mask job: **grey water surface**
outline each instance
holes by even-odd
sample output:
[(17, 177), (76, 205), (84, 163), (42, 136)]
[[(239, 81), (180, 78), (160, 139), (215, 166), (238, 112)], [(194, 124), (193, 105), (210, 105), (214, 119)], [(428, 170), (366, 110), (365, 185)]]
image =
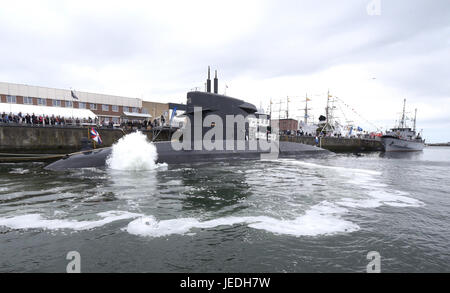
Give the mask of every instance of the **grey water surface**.
[(215, 164), (160, 166), (150, 171), (118, 171), (107, 169), (86, 169), (63, 172), (46, 171), (40, 163), (0, 164), (0, 272), (65, 272), (68, 261), (65, 257), (70, 250), (81, 253), (81, 272), (366, 272), (368, 251), (377, 251), (381, 256), (381, 272), (450, 272), (450, 147), (428, 147), (421, 153), (395, 154), (372, 153), (359, 156), (339, 154), (324, 158), (311, 158), (300, 160), (247, 161)]

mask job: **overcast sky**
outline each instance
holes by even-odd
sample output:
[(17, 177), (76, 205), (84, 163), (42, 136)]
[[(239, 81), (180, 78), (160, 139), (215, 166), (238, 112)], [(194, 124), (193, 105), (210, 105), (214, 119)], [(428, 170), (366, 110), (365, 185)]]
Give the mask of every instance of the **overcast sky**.
[[(345, 101), (350, 109), (335, 112), (343, 120), (352, 120), (367, 129), (370, 125), (365, 119), (382, 128), (393, 126), (402, 108), (403, 99), (407, 98), (407, 108), (412, 112), (418, 107), (418, 127), (429, 141), (450, 141), (450, 0), (419, 1), (411, 0), (356, 0), (266, 1), (260, 0), (190, 1), (81, 1), (16, 1), (1, 1), (0, 12), (0, 81), (63, 88), (141, 98), (145, 100), (164, 102), (186, 102), (186, 92), (196, 87), (203, 89), (208, 65), (219, 71), (220, 94), (228, 84), (227, 94), (267, 108), (272, 97), (274, 103), (273, 108), (286, 108), (286, 97), (290, 96), (290, 116), (296, 118), (302, 115), (303, 100), (306, 93), (312, 98), (311, 106), (314, 118), (324, 113), (327, 91)], [(351, 117), (352, 108), (365, 118)]]

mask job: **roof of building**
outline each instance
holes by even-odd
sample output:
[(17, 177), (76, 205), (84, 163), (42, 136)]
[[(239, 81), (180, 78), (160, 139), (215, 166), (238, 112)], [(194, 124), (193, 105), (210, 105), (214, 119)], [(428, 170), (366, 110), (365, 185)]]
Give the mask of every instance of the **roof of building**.
[(0, 114), (4, 112), (4, 113), (8, 114), (10, 113), (17, 114), (21, 112), (23, 115), (30, 114), (50, 116), (57, 116), (69, 118), (70, 117), (82, 119), (86, 119), (90, 118), (94, 119), (98, 117), (91, 111), (87, 109), (68, 108), (60, 107), (55, 107), (41, 106), (22, 104), (0, 103)]
[(142, 113), (128, 112), (123, 112), (123, 115), (121, 115), (125, 117), (138, 118), (151, 118), (153, 117), (149, 114)]
[[(5, 95), (21, 96), (28, 97), (63, 100), (68, 101), (76, 101), (71, 94), (71, 90), (51, 88), (21, 84), (0, 82), (0, 94)], [(117, 105), (132, 107), (142, 107), (142, 100), (138, 98), (134, 98), (111, 95), (86, 92), (74, 90), (73, 91), (79, 102), (93, 103)]]

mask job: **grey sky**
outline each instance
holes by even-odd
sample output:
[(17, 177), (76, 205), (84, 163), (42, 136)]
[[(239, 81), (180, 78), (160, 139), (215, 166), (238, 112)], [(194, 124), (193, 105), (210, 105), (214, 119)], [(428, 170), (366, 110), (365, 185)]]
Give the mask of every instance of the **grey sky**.
[(393, 126), (400, 110), (403, 98), (408, 98), (409, 109), (419, 108), (418, 128), (423, 128), (425, 137), (432, 141), (450, 141), (450, 2), (446, 0), (421, 1), (381, 0), (381, 16), (368, 16), (366, 7), (372, 0), (322, 1), (230, 1), (11, 1), (2, 3), (0, 10), (0, 80), (4, 81), (62, 88), (74, 87), (81, 90), (129, 96), (164, 102), (184, 102), (186, 92), (195, 87), (203, 87), (207, 65), (219, 70), (221, 93), (228, 84), (228, 94), (267, 107), (271, 97), (274, 101), (291, 95), (291, 114), (301, 117), (301, 96), (308, 92), (313, 98), (311, 105), (316, 116), (323, 112), (327, 90), (344, 100), (366, 118), (383, 127)]

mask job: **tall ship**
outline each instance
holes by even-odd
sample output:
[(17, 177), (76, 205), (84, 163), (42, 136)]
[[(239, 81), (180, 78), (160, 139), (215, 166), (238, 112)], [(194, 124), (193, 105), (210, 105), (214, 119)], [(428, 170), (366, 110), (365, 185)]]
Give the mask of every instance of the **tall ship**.
[(416, 127), (417, 109), (415, 110), (415, 114), (413, 122), (413, 128), (408, 127), (406, 121), (406, 100), (405, 98), (402, 115), (399, 125), (391, 130), (386, 132), (381, 138), (386, 152), (399, 152), (422, 151), (425, 146), (425, 140), (423, 140), (420, 133), (416, 133)]

